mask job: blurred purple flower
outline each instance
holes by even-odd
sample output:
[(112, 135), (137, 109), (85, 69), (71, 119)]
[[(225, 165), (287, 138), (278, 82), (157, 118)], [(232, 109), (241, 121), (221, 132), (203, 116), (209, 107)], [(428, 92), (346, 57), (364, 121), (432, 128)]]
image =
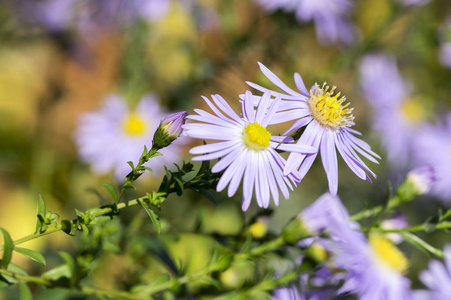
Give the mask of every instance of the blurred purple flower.
[(329, 231), (335, 243), (332, 253), (332, 259), (334, 267), (343, 269), (346, 272), (344, 284), (339, 290), (339, 294), (348, 293), (353, 293), (358, 295), (359, 299), (375, 300), (384, 299), (400, 299), (407, 300), (412, 299), (409, 280), (403, 275), (408, 266), (408, 262), (404, 255), (400, 252), (388, 238), (380, 235), (370, 233), (368, 241), (365, 237), (362, 232), (353, 230), (344, 224), (336, 223)]
[(445, 118), (444, 122), (432, 125), (425, 126), (416, 132), (415, 139), (414, 155), (416, 164), (419, 165), (429, 165), (434, 169), (435, 175), (435, 181), (432, 182), (429, 193), (441, 199), (447, 204), (451, 204), (451, 119), (451, 112)]
[(442, 64), (444, 66), (451, 69), (451, 42), (446, 42), (441, 45), (439, 49), (439, 60)]
[[(143, 97), (134, 110), (129, 108), (128, 104), (121, 97), (113, 94), (106, 98), (98, 111), (84, 113), (80, 118), (79, 126), (76, 132), (76, 141), (81, 159), (90, 164), (93, 171), (98, 174), (103, 174), (110, 171), (114, 171), (115, 179), (120, 181), (131, 171), (127, 161), (137, 162), (146, 144), (149, 150), (154, 133), (160, 125), (160, 121), (165, 117), (166, 113), (159, 105), (159, 100), (155, 95), (149, 94)], [(169, 166), (180, 161), (180, 148), (184, 141), (179, 138), (169, 146), (160, 150), (163, 155), (151, 159), (144, 165), (151, 167), (156, 174), (164, 170), (164, 166)]]
[[(233, 197), (243, 179), (243, 188), (242, 209), (247, 211), (255, 189), (257, 204), (261, 207), (267, 208), (270, 202), (271, 194), (275, 205), (279, 203), (279, 188), (286, 200), (289, 196), (288, 187), (292, 188), (290, 182), (299, 182), (299, 177), (293, 174), (282, 175), (286, 160), (275, 150), (298, 151), (302, 153), (310, 153), (317, 151), (312, 147), (300, 144), (286, 144), (285, 141), (292, 141), (292, 138), (283, 136), (273, 136), (266, 128), (273, 118), (280, 103), (280, 97), (271, 102), (269, 92), (262, 96), (260, 105), (255, 111), (253, 103), (253, 95), (247, 90), (242, 103), (242, 117), (235, 113), (226, 101), (220, 95), (212, 95), (213, 103), (208, 99), (203, 97), (208, 106), (212, 109), (216, 116), (199, 109), (194, 110), (199, 115), (188, 115), (188, 119), (195, 120), (203, 123), (188, 123), (183, 126), (184, 134), (189, 137), (205, 140), (219, 140), (220, 142), (195, 147), (190, 150), (190, 154), (202, 154), (192, 159), (202, 161), (223, 158), (210, 169), (214, 173), (224, 171), (217, 185), (217, 191), (222, 191), (228, 185), (228, 196)], [(220, 110), (224, 111), (225, 115)]]
[[(406, 218), (404, 214), (396, 214), (390, 219), (386, 219), (382, 221), (380, 226), (382, 229), (389, 230), (393, 229), (398, 230), (404, 228), (408, 226), (408, 223)], [(397, 233), (389, 233), (385, 235), (392, 240), (395, 244), (400, 244), (403, 240), (403, 238), (401, 234)]]
[[(350, 127), (354, 125), (352, 113), (352, 109), (348, 108), (349, 103), (345, 104), (346, 97), (340, 97), (340, 93), (334, 94), (335, 87), (331, 88), (325, 84), (321, 87), (315, 84), (309, 92), (306, 88), (300, 75), (295, 72), (294, 79), (299, 92), (294, 91), (282, 82), (278, 77), (262, 64), (258, 63), (263, 74), (286, 94), (278, 93), (253, 83), (247, 82), (252, 87), (263, 92), (269, 91), (274, 95), (280, 97), (284, 100), (274, 120), (284, 119), (284, 122), (291, 120), (296, 120), (284, 135), (304, 127), (305, 129), (297, 143), (302, 145), (307, 144), (317, 149), (321, 154), (321, 158), (328, 180), (330, 194), (336, 195), (338, 187), (338, 165), (336, 149), (352, 171), (361, 179), (371, 181), (366, 172), (376, 177), (358, 155), (363, 156), (374, 163), (378, 163), (375, 158), (381, 158), (373, 152), (368, 144), (355, 136), (361, 134)], [(301, 179), (305, 176), (312, 165), (318, 153), (308, 154), (308, 155), (293, 152), (289, 155), (283, 174), (288, 174), (293, 171), (299, 169)]]
[(451, 293), (451, 245), (446, 245), (444, 248), (444, 264), (436, 260), (432, 260), (429, 262), (428, 269), (421, 272), (419, 276), (421, 281), (426, 285), (429, 290), (423, 290), (415, 291), (415, 300), (449, 300)]
[(298, 21), (303, 23), (313, 21), (315, 25), (317, 36), (320, 42), (324, 44), (338, 43), (342, 43), (346, 45), (353, 43), (356, 39), (357, 35), (357, 30), (353, 24), (348, 19), (352, 12), (352, 2), (349, 0), (257, 0), (262, 7), (271, 12), (280, 9), (286, 12), (294, 12)]
[(406, 6), (418, 6), (426, 4), (431, 1), (429, 0), (395, 0), (398, 2)]
[(404, 80), (398, 71), (395, 60), (393, 58), (380, 54), (370, 54), (363, 58), (360, 65), (361, 84), (366, 99), (373, 109), (373, 123), (374, 128), (382, 138), (382, 142), (386, 150), (390, 165), (395, 168), (405, 168), (411, 163), (413, 147), (413, 140), (415, 139), (418, 128), (422, 125), (426, 115), (423, 103), (418, 99), (411, 97), (411, 88)]

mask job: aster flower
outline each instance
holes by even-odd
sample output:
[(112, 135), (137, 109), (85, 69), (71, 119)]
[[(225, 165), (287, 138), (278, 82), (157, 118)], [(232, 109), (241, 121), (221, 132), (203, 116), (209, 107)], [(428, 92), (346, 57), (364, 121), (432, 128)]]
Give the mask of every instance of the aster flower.
[(250, 92), (246, 92), (242, 106), (242, 117), (238, 116), (221, 96), (212, 94), (213, 104), (209, 99), (202, 97), (215, 114), (214, 115), (199, 109), (194, 110), (199, 115), (188, 115), (188, 119), (197, 121), (201, 123), (188, 123), (183, 126), (184, 134), (189, 137), (205, 140), (218, 140), (219, 142), (195, 147), (190, 150), (190, 154), (203, 154), (192, 159), (202, 161), (223, 158), (210, 169), (214, 173), (224, 171), (217, 185), (217, 190), (222, 191), (228, 185), (228, 197), (234, 196), (242, 179), (243, 181), (243, 190), (242, 209), (246, 211), (250, 204), (254, 190), (259, 207), (268, 207), (271, 194), (274, 202), (278, 206), (279, 194), (279, 188), (286, 200), (289, 196), (287, 186), (292, 189), (291, 182), (299, 181), (298, 177), (294, 172), (283, 176), (283, 169), (285, 165), (285, 159), (275, 150), (294, 151), (302, 153), (312, 153), (316, 151), (314, 148), (300, 144), (284, 143), (293, 139), (283, 136), (273, 136), (266, 128), (274, 116), (280, 103), (280, 98), (270, 101), (270, 95), (267, 93), (262, 96), (259, 107), (255, 110), (253, 103), (253, 97)]
[(185, 122), (187, 116), (187, 112), (180, 112), (174, 113), (166, 117), (161, 121), (159, 126), (154, 135), (153, 140), (155, 146), (159, 149), (169, 146), (170, 144), (182, 134), (182, 127)]
[(416, 133), (414, 148), (414, 159), (417, 165), (428, 165), (433, 168), (435, 174), (434, 179), (429, 186), (430, 188), (429, 194), (433, 195), (443, 200), (446, 204), (451, 204), (451, 157), (450, 153), (451, 145), (451, 114), (448, 114), (445, 118), (444, 122), (440, 120), (440, 123), (426, 125), (419, 129)]
[(388, 156), (389, 161), (391, 166), (398, 168), (404, 168), (408, 166), (412, 159), (413, 141), (416, 137), (418, 128), (422, 126), (427, 115), (427, 111), (422, 101), (411, 96), (411, 88), (405, 81), (399, 72), (394, 59), (380, 54), (372, 54), (364, 57), (361, 62), (360, 66), (361, 84), (366, 99), (373, 109), (373, 123), (374, 128), (380, 135)]
[(355, 41), (357, 33), (355, 26), (351, 24), (348, 19), (352, 11), (352, 2), (348, 0), (258, 0), (258, 3), (265, 9), (271, 12), (276, 10), (281, 9), (287, 12), (295, 12), (297, 20), (302, 23), (314, 21), (317, 36), (320, 42), (324, 44), (337, 43), (350, 44)]
[[(381, 158), (373, 152), (368, 144), (355, 136), (361, 134), (350, 127), (354, 125), (352, 111), (345, 102), (346, 97), (340, 97), (340, 93), (334, 94), (335, 87), (331, 88), (325, 84), (321, 86), (315, 84), (309, 92), (306, 88), (300, 75), (295, 72), (294, 79), (299, 92), (294, 91), (283, 83), (278, 77), (262, 64), (259, 63), (260, 68), (267, 78), (287, 94), (270, 91), (284, 100), (282, 107), (275, 116), (275, 120), (296, 120), (293, 124), (284, 134), (306, 127), (297, 143), (301, 145), (307, 144), (317, 149), (321, 154), (322, 161), (328, 179), (330, 194), (336, 195), (338, 187), (338, 167), (336, 149), (349, 167), (360, 179), (371, 181), (367, 173), (377, 177), (366, 165), (358, 155), (363, 156), (374, 163), (378, 163), (375, 158)], [(302, 179), (315, 160), (317, 153), (309, 154), (293, 153), (289, 155), (283, 174), (288, 174), (298, 169)], [(247, 82), (251, 86), (260, 91), (265, 92), (270, 90), (253, 83)]]
[[(81, 159), (90, 164), (93, 171), (99, 175), (113, 170), (116, 180), (123, 180), (130, 170), (127, 161), (135, 162), (140, 156), (145, 145), (150, 146), (152, 142), (152, 137), (166, 114), (159, 104), (158, 98), (151, 94), (144, 96), (134, 110), (129, 107), (123, 98), (113, 94), (106, 98), (99, 110), (83, 114), (80, 118), (78, 128), (76, 132), (76, 141)], [(180, 147), (183, 143), (183, 139), (178, 139), (168, 147), (159, 150), (163, 155), (151, 159), (145, 166), (151, 167), (156, 174), (163, 170), (164, 166), (179, 162)]]
[(408, 261), (400, 250), (396, 248), (392, 241), (386, 237), (375, 233), (370, 233), (368, 241), (360, 231), (354, 231), (350, 227), (340, 223), (336, 223), (335, 226), (330, 227), (329, 232), (335, 242), (335, 246), (332, 250), (332, 259), (334, 263), (334, 267), (342, 269), (346, 271), (345, 280), (343, 286), (339, 289), (339, 294), (348, 293), (353, 293), (358, 295), (359, 299), (376, 300), (382, 299), (391, 300), (403, 299), (404, 300), (412, 299), (409, 280), (403, 275), (407, 269), (409, 265)]
[(415, 291), (415, 300), (446, 300), (450, 298), (451, 292), (451, 245), (447, 245), (444, 249), (444, 264), (436, 260), (433, 260), (429, 262), (428, 270), (422, 271), (419, 276), (421, 281), (430, 289), (426, 291)]

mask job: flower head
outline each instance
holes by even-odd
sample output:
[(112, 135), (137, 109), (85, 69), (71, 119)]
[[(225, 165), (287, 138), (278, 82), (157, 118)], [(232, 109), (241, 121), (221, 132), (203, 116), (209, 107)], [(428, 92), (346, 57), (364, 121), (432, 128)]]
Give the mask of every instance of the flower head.
[(271, 12), (276, 10), (281, 9), (287, 12), (294, 12), (298, 21), (303, 23), (311, 21), (315, 24), (316, 33), (318, 38), (321, 43), (326, 44), (337, 43), (350, 44), (356, 40), (357, 32), (356, 28), (348, 19), (352, 12), (352, 2), (348, 0), (258, 0), (262, 7)]
[(361, 82), (364, 94), (366, 99), (373, 109), (373, 125), (375, 129), (381, 137), (387, 153), (388, 159), (392, 166), (399, 168), (408, 166), (412, 159), (413, 143), (416, 138), (418, 128), (422, 125), (427, 116), (427, 111), (423, 102), (419, 99), (412, 97), (410, 88), (408, 84), (400, 74), (394, 59), (380, 54), (371, 54), (364, 57), (360, 65)]
[(374, 233), (370, 233), (368, 241), (360, 231), (355, 231), (344, 224), (337, 223), (328, 230), (336, 243), (332, 250), (332, 254), (334, 267), (343, 269), (347, 272), (345, 276), (345, 281), (338, 293), (354, 293), (358, 295), (360, 299), (412, 299), (409, 280), (403, 276), (409, 265), (408, 261), (402, 252), (395, 246), (391, 240), (384, 236)]
[[(348, 103), (344, 103), (346, 98), (335, 92), (335, 87), (331, 88), (325, 84), (321, 86), (314, 85), (309, 92), (306, 88), (300, 75), (296, 73), (294, 79), (299, 92), (293, 90), (287, 86), (273, 73), (259, 62), (260, 68), (267, 78), (287, 94), (272, 91), (253, 83), (247, 83), (252, 87), (263, 92), (270, 92), (275, 95), (281, 97), (284, 103), (274, 119), (296, 120), (284, 134), (306, 127), (297, 143), (303, 145), (309, 145), (319, 150), (328, 180), (330, 193), (336, 195), (338, 187), (338, 170), (336, 148), (346, 163), (356, 175), (362, 179), (371, 181), (367, 173), (377, 177), (366, 165), (358, 155), (362, 155), (372, 162), (377, 163), (376, 158), (381, 158), (372, 151), (369, 145), (355, 136), (361, 134), (350, 128), (354, 125), (352, 111)], [(306, 154), (291, 152), (284, 169), (284, 175), (299, 169), (301, 178), (303, 178), (315, 160), (317, 153)]]
[[(425, 181), (425, 183), (430, 182), (430, 194), (435, 196), (449, 204), (451, 200), (451, 118), (451, 114), (447, 114), (443, 123), (443, 120), (436, 124), (426, 125), (420, 128), (416, 133), (416, 137), (413, 149), (414, 149), (414, 160), (417, 165), (427, 165), (431, 167), (435, 173), (435, 180), (429, 181)], [(427, 191), (427, 185), (423, 188)]]
[(431, 300), (444, 300), (448, 299), (451, 294), (451, 245), (447, 245), (444, 249), (444, 264), (436, 260), (430, 261), (428, 270), (422, 271), (419, 276), (421, 280), (430, 290), (424, 291), (415, 291), (416, 297), (418, 294), (418, 299)]
[[(280, 103), (279, 97), (272, 101), (268, 92), (261, 97), (259, 106), (254, 110), (254, 98), (250, 92), (246, 92), (242, 106), (242, 117), (238, 116), (220, 95), (212, 95), (213, 103), (208, 99), (204, 97), (205, 102), (211, 108), (215, 115), (199, 109), (194, 110), (199, 115), (188, 115), (188, 119), (197, 121), (201, 123), (188, 123), (183, 126), (185, 134), (189, 137), (205, 140), (219, 140), (220, 142), (195, 147), (190, 150), (190, 154), (204, 154), (199, 156), (195, 156), (192, 160), (209, 160), (221, 158), (211, 169), (214, 173), (224, 171), (217, 185), (217, 190), (222, 191), (228, 184), (228, 192), (229, 198), (235, 194), (241, 181), (243, 181), (243, 194), (242, 209), (246, 211), (250, 204), (254, 191), (256, 196), (257, 204), (261, 207), (268, 207), (271, 195), (277, 206), (279, 198), (279, 188), (286, 200), (289, 196), (287, 187), (292, 188), (292, 183), (301, 180), (295, 172), (291, 173), (284, 177), (283, 170), (286, 160), (275, 150), (294, 151), (302, 153), (311, 153), (316, 152), (314, 148), (300, 144), (290, 144), (291, 138), (283, 136), (272, 136), (267, 127), (274, 117)], [(285, 122), (282, 118), (279, 122)]]
[[(79, 126), (76, 132), (76, 141), (81, 159), (90, 164), (94, 172), (100, 174), (113, 170), (117, 181), (122, 179), (131, 171), (126, 161), (136, 161), (140, 156), (145, 145), (150, 145), (153, 136), (165, 114), (158, 102), (158, 98), (151, 94), (144, 96), (135, 109), (131, 109), (121, 97), (113, 94), (106, 98), (99, 110), (83, 114), (80, 118)], [(159, 151), (164, 155), (153, 158), (145, 165), (151, 167), (157, 173), (163, 170), (163, 166), (179, 161), (180, 146), (184, 141), (178, 140), (168, 147)]]

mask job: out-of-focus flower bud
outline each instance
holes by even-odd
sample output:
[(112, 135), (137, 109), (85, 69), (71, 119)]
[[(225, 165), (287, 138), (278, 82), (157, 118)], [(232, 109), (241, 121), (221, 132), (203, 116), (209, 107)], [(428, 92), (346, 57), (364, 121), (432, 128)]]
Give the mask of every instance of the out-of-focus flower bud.
[(257, 221), (249, 226), (249, 231), (254, 239), (259, 239), (265, 236), (268, 230), (268, 221), (269, 221), (267, 217), (261, 217), (257, 219)]
[[(395, 214), (391, 219), (383, 220), (380, 227), (385, 230), (396, 229), (396, 230), (401, 229), (407, 227), (409, 225), (404, 214)], [(389, 233), (385, 235), (390, 239), (396, 244), (398, 244), (402, 242), (403, 238), (401, 234), (395, 233)]]
[(186, 120), (187, 112), (183, 111), (184, 112), (180, 112), (174, 113), (168, 116), (160, 122), (160, 124), (153, 137), (154, 147), (160, 149), (168, 146), (177, 138), (181, 135), (182, 131), (182, 126)]
[(314, 233), (309, 230), (305, 225), (302, 219), (299, 216), (294, 218), (288, 223), (287, 223), (283, 229), (282, 234), (283, 239), (286, 243), (290, 244), (294, 244), (303, 239), (314, 235)]
[(435, 172), (432, 166), (427, 165), (427, 166), (416, 168), (410, 171), (407, 175), (406, 179), (399, 187), (397, 191), (397, 196), (401, 199), (398, 199), (402, 202), (407, 202), (418, 196), (423, 195), (429, 192), (433, 183), (436, 181)]
[(411, 183), (418, 195), (422, 195), (427, 193), (430, 191), (432, 184), (436, 181), (435, 174), (433, 167), (429, 165), (414, 169), (408, 173), (406, 181)]

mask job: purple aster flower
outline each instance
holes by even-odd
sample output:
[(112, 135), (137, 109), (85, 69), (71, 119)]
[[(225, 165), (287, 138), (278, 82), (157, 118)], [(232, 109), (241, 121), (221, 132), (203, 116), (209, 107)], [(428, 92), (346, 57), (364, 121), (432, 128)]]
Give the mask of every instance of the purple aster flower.
[(348, 19), (352, 11), (352, 2), (348, 0), (258, 0), (261, 6), (270, 12), (281, 9), (287, 12), (295, 12), (297, 20), (304, 23), (310, 21), (314, 22), (317, 35), (320, 42), (324, 44), (337, 43), (350, 44), (355, 41), (357, 33), (355, 26), (350, 23)]
[[(363, 156), (374, 163), (378, 163), (375, 158), (381, 158), (373, 152), (368, 144), (355, 136), (361, 134), (352, 129), (353, 122), (352, 109), (348, 108), (348, 104), (344, 104), (345, 97), (340, 97), (340, 93), (334, 94), (335, 87), (331, 88), (324, 83), (321, 87), (315, 84), (309, 92), (306, 88), (300, 75), (295, 73), (294, 78), (296, 85), (300, 92), (296, 92), (284, 84), (278, 77), (262, 64), (259, 63), (260, 68), (267, 78), (287, 94), (283, 94), (271, 91), (275, 95), (285, 100), (274, 119), (296, 120), (285, 134), (306, 127), (297, 143), (301, 145), (310, 145), (320, 151), (322, 161), (328, 179), (330, 194), (336, 195), (338, 187), (338, 167), (336, 149), (349, 167), (360, 179), (371, 181), (367, 173), (377, 177), (366, 165), (358, 155)], [(315, 160), (317, 153), (309, 154), (304, 154), (292, 152), (289, 156), (283, 174), (288, 174), (293, 171), (299, 169), (301, 178), (303, 178)], [(251, 86), (260, 91), (265, 92), (269, 90), (256, 84), (247, 82)]]
[(156, 131), (153, 138), (154, 145), (159, 149), (169, 146), (170, 144), (182, 134), (182, 127), (186, 120), (187, 112), (183, 111), (184, 112), (177, 112), (170, 115), (164, 118), (160, 123), (160, 125)]
[(446, 300), (450, 298), (451, 292), (451, 245), (447, 245), (444, 249), (444, 264), (436, 260), (429, 261), (428, 270), (422, 271), (419, 276), (422, 282), (430, 289), (426, 291), (415, 291), (415, 300)]
[(212, 95), (213, 103), (208, 98), (202, 97), (215, 115), (209, 113), (199, 109), (194, 110), (199, 115), (190, 115), (186, 118), (202, 123), (188, 123), (183, 126), (184, 134), (189, 137), (205, 140), (218, 140), (219, 142), (195, 147), (190, 150), (190, 154), (203, 154), (192, 159), (202, 161), (223, 158), (212, 167), (211, 171), (215, 173), (224, 171), (217, 185), (217, 190), (221, 191), (228, 185), (228, 197), (234, 196), (242, 179), (243, 181), (243, 191), (242, 210), (247, 210), (250, 204), (254, 189), (257, 203), (260, 207), (268, 207), (271, 195), (276, 205), (278, 205), (279, 195), (279, 188), (286, 200), (289, 196), (287, 186), (292, 188), (290, 181), (293, 183), (299, 181), (299, 177), (294, 173), (283, 176), (283, 169), (285, 165), (285, 159), (275, 150), (294, 151), (302, 153), (312, 153), (317, 151), (313, 148), (299, 143), (295, 144), (283, 143), (293, 139), (285, 136), (273, 136), (266, 128), (271, 122), (281, 101), (279, 97), (271, 101), (269, 93), (263, 94), (258, 109), (254, 109), (252, 94), (247, 91), (242, 104), (242, 117), (235, 113), (226, 101), (220, 95)]
[[(113, 94), (106, 98), (100, 110), (83, 114), (79, 121), (79, 126), (76, 132), (76, 139), (81, 159), (91, 165), (93, 171), (98, 174), (103, 174), (109, 171), (114, 171), (115, 177), (119, 182), (131, 171), (127, 161), (137, 162), (146, 144), (150, 150), (152, 137), (167, 113), (160, 107), (158, 98), (151, 94), (144, 96), (135, 109), (131, 109), (121, 97)], [(144, 165), (152, 168), (155, 173), (163, 171), (165, 165), (171, 165), (180, 161), (180, 146), (184, 143), (182, 139), (178, 139), (169, 146), (160, 150), (163, 155), (151, 159)]]
[(346, 271), (344, 285), (339, 289), (339, 294), (348, 293), (353, 293), (358, 295), (359, 299), (375, 300), (384, 299), (390, 300), (401, 299), (405, 300), (412, 299), (409, 280), (403, 276), (409, 265), (408, 261), (400, 250), (396, 248), (392, 241), (386, 237), (372, 232), (367, 240), (362, 232), (353, 230), (344, 224), (336, 223), (336, 225), (331, 227), (329, 231), (335, 243), (334, 249), (332, 249), (332, 260), (334, 263), (334, 267), (342, 269)]
[(413, 147), (413, 141), (416, 137), (418, 128), (423, 125), (425, 119), (427, 114), (422, 101), (411, 96), (411, 88), (404, 80), (398, 70), (394, 59), (380, 54), (372, 54), (364, 57), (360, 65), (361, 83), (363, 90), (366, 99), (373, 109), (373, 123), (374, 128), (382, 138), (382, 142), (386, 150), (391, 167), (405, 168), (411, 163)]
[(448, 114), (445, 118), (444, 122), (432, 125), (426, 125), (417, 131), (415, 141), (414, 153), (415, 161), (418, 165), (428, 165), (432, 167), (435, 173), (435, 179), (430, 186), (430, 194), (435, 196), (449, 204), (451, 203), (451, 157), (450, 153), (451, 145), (451, 114)]
[[(306, 228), (312, 233), (316, 235), (320, 234), (330, 226), (332, 220), (342, 223), (349, 223), (349, 215), (346, 209), (340, 200), (338, 196), (333, 196), (329, 193), (325, 193), (320, 197), (313, 203), (304, 209), (298, 216), (298, 217), (303, 223)], [(358, 228), (358, 223), (353, 223), (352, 228)]]

